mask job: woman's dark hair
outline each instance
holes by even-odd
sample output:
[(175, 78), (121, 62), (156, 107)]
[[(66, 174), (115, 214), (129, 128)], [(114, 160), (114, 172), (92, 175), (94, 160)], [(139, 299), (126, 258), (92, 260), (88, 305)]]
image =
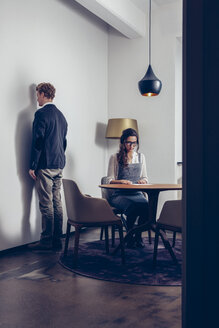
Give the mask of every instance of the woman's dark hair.
[(117, 157), (118, 163), (122, 165), (123, 166), (127, 166), (128, 164), (127, 149), (126, 151), (125, 143), (128, 137), (133, 136), (135, 136), (137, 139), (137, 151), (139, 148), (139, 139), (138, 134), (135, 129), (129, 128), (124, 130), (123, 130), (122, 134), (120, 138), (120, 148), (118, 154), (117, 152)]

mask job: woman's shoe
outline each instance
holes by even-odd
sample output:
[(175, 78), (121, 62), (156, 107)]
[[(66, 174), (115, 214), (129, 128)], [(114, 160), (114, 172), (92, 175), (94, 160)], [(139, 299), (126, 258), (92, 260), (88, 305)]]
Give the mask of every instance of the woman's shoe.
[(144, 248), (145, 246), (141, 237), (138, 236), (135, 240), (135, 246), (138, 248)]
[(143, 242), (144, 241), (136, 241), (135, 246), (138, 248), (144, 248), (145, 246)]
[(132, 237), (130, 240), (128, 240), (126, 247), (132, 249), (136, 248), (135, 247), (135, 241)]

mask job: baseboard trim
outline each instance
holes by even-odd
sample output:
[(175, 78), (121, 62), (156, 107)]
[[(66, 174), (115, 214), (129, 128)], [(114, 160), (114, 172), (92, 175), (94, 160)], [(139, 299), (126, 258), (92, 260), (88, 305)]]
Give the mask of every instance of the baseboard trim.
[[(0, 251), (0, 258), (3, 254), (4, 255), (15, 252), (16, 251), (21, 251), (27, 249), (27, 246), (31, 244), (38, 242), (36, 241), (29, 243), (22, 245), (21, 245), (7, 249), (3, 250)], [(66, 237), (66, 233), (64, 233), (63, 235), (62, 233), (62, 238), (65, 238)], [(74, 235), (75, 231), (72, 231), (70, 234), (71, 236)]]

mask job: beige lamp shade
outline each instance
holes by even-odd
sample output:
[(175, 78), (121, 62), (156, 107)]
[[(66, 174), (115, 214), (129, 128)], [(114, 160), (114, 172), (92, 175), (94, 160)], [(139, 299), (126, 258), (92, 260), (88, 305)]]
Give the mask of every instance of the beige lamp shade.
[(123, 130), (130, 128), (134, 129), (138, 134), (138, 131), (137, 120), (133, 119), (125, 118), (116, 118), (112, 119), (109, 119), (108, 122), (105, 138), (118, 139), (121, 137)]

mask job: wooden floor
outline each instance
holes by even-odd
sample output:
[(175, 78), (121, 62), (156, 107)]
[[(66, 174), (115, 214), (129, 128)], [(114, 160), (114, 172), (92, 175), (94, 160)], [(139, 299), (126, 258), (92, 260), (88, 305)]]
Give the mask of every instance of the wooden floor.
[[(77, 275), (65, 269), (56, 262), (60, 253), (49, 251), (29, 251), (25, 249), (19, 249), (0, 255), (0, 327), (9, 328), (61, 328), (65, 327), (84, 328), (154, 328), (181, 328), (181, 287), (141, 286), (108, 282), (92, 279)], [(83, 232), (81, 236), (81, 243), (99, 238), (99, 230), (89, 230)]]

